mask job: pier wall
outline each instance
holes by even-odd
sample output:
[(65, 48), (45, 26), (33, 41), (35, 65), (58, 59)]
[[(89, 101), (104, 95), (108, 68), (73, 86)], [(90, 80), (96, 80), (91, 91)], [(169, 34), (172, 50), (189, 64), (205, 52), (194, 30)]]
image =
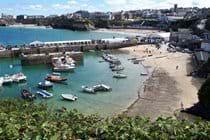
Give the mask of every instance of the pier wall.
[[(30, 54), (22, 56), (21, 57), (21, 64), (24, 65), (28, 65), (43, 64), (50, 64), (51, 62), (53, 57), (60, 57), (64, 55), (64, 53), (48, 53), (47, 55), (44, 53), (40, 54)], [(74, 60), (79, 61), (83, 60), (84, 55), (83, 54), (82, 52), (65, 52), (65, 55), (67, 55), (74, 59)]]

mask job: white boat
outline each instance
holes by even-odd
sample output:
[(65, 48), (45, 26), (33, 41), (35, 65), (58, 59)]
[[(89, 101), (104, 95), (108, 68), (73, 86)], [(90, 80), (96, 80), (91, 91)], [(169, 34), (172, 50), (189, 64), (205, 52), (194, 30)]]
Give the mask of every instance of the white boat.
[(112, 89), (112, 88), (104, 84), (101, 84), (93, 86), (93, 88), (95, 92), (100, 91), (111, 91)]
[(147, 76), (148, 74), (149, 73), (143, 72), (141, 72), (141, 76)]
[(112, 68), (112, 71), (120, 71), (124, 70), (124, 67), (120, 65), (118, 66), (119, 65), (115, 66), (116, 67)]
[(61, 94), (62, 97), (67, 100), (74, 101), (78, 99), (79, 98), (71, 94)]
[(53, 86), (53, 84), (49, 81), (45, 81), (43, 82), (39, 82), (38, 85), (39, 88), (44, 89), (52, 88)]
[(3, 84), (3, 77), (0, 77), (0, 88)]
[(82, 91), (88, 93), (95, 93), (95, 90), (93, 88), (86, 86), (82, 86)]
[(120, 60), (111, 55), (107, 54), (104, 53), (102, 56), (102, 57), (104, 60), (113, 64), (121, 64), (121, 62), (119, 61)]
[(113, 75), (113, 78), (119, 78), (117, 79), (122, 78), (127, 78), (127, 75), (118, 73), (117, 73)]
[(52, 58), (52, 62), (53, 66), (55, 66), (61, 64), (67, 64), (73, 67), (77, 66), (75, 64), (75, 62), (71, 57), (67, 56), (62, 56), (64, 57), (56, 57)]
[(72, 71), (76, 68), (73, 66), (71, 66), (67, 64), (60, 64), (56, 65), (53, 69), (53, 71), (58, 72), (65, 72)]
[(12, 77), (7, 74), (3, 77), (3, 84), (11, 84), (13, 81)]
[(22, 73), (19, 73), (15, 74), (11, 76), (13, 81), (18, 83), (19, 82), (26, 81), (27, 79), (27, 77)]
[(53, 97), (53, 94), (49, 92), (48, 92), (45, 90), (41, 90), (36, 92), (38, 93), (36, 94), (40, 94), (43, 98), (49, 98)]

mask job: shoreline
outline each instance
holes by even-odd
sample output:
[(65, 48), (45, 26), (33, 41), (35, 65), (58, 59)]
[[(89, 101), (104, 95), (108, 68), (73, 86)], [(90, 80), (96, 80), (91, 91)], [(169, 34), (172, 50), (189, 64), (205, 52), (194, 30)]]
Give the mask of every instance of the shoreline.
[[(158, 50), (152, 45), (141, 45), (141, 46), (126, 48), (121, 49), (121, 51), (129, 52), (130, 55), (139, 58), (148, 55), (148, 51), (145, 55), (145, 50), (146, 48), (151, 51), (152, 57), (144, 57), (145, 61), (142, 62), (142, 65), (149, 71), (149, 75), (147, 79), (142, 83), (144, 83), (142, 89), (140, 86), (138, 92), (140, 95), (131, 105), (127, 107), (128, 108), (120, 113), (130, 116), (134, 116), (138, 115), (148, 117), (155, 119), (160, 116), (164, 115), (173, 117), (176, 110), (181, 108), (180, 104), (183, 104), (184, 108), (188, 108), (194, 105), (192, 104), (198, 103), (197, 92), (203, 82), (203, 80), (196, 78), (185, 76), (192, 70), (192, 66), (190, 63), (191, 56), (188, 54), (179, 53), (179, 52), (173, 54), (166, 51), (166, 46)], [(176, 64), (180, 67), (177, 71), (176, 69)], [(157, 100), (160, 102), (151, 101), (153, 100)]]

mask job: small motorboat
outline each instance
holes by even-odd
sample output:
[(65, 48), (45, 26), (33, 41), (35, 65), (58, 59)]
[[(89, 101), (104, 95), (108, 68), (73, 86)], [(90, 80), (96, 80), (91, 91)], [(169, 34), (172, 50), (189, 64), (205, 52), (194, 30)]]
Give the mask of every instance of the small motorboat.
[(100, 91), (105, 92), (103, 91), (107, 92), (112, 90), (112, 88), (104, 84), (101, 84), (93, 86), (94, 91), (97, 92), (99, 91), (100, 93)]
[(18, 83), (21, 82), (27, 81), (27, 77), (22, 73), (18, 73), (11, 76), (11, 77), (13, 81)]
[(49, 81), (42, 81), (44, 82), (39, 82), (38, 85), (39, 88), (44, 89), (52, 88), (53, 86), (53, 84)]
[(28, 100), (32, 100), (36, 98), (35, 95), (32, 94), (32, 93), (25, 89), (23, 89), (22, 91), (21, 89), (21, 94), (22, 98)]
[(127, 78), (127, 75), (119, 73), (117, 73), (113, 75), (113, 78), (119, 78), (117, 79), (123, 78)]
[(9, 84), (11, 84), (13, 81), (12, 77), (10, 75), (6, 74), (3, 78), (3, 83), (4, 85)]
[(58, 72), (66, 72), (73, 71), (75, 68), (75, 66), (72, 66), (68, 64), (58, 64), (60, 65), (56, 65), (53, 69), (53, 71)]
[(3, 77), (0, 77), (0, 88), (3, 84)]
[(62, 74), (58, 73), (53, 73), (52, 75), (48, 75), (45, 79), (45, 80), (53, 82), (63, 82), (67, 80), (67, 78), (59, 76)]
[(145, 72), (141, 72), (141, 74), (139, 75), (143, 76), (147, 76), (149, 74)]
[(116, 67), (112, 68), (112, 71), (120, 71), (124, 70), (124, 67), (120, 65), (118, 66), (114, 66)]
[(82, 86), (82, 91), (88, 93), (93, 93), (91, 94), (95, 93), (95, 90), (93, 88), (86, 86)]
[(63, 99), (67, 100), (74, 101), (78, 99), (79, 98), (71, 94), (62, 94), (60, 95), (64, 98)]
[(37, 94), (41, 95), (43, 98), (49, 98), (53, 97), (53, 94), (49, 92), (48, 92), (45, 90), (39, 90), (41, 91), (37, 91)]

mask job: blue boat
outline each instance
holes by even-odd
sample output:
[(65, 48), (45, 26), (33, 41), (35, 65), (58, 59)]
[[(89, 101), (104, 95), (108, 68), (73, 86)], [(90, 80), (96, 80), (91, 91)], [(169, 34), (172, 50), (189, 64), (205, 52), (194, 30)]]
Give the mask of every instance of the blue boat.
[(45, 90), (41, 90), (37, 91), (37, 94), (39, 94), (44, 98), (49, 98), (53, 97), (53, 94), (48, 92)]

